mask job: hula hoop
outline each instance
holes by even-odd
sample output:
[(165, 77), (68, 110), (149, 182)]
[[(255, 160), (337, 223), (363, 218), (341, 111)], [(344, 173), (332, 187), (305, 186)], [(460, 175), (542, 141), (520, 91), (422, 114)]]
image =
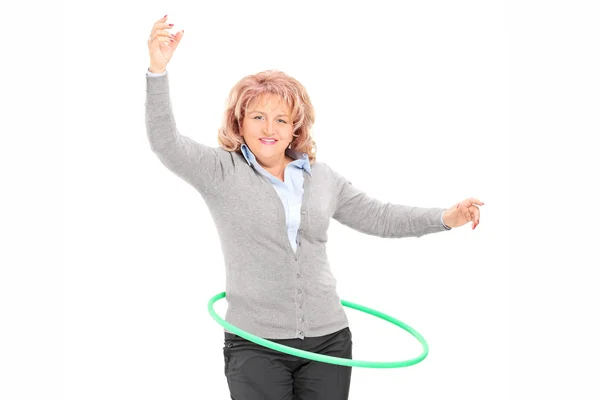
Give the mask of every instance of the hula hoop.
[(343, 306), (358, 310), (378, 317), (394, 324), (402, 328), (416, 338), (421, 344), (423, 348), (422, 352), (418, 357), (404, 361), (381, 362), (365, 361), (336, 357), (310, 352), (279, 344), (252, 334), (232, 325), (220, 317), (214, 310), (213, 306), (216, 301), (226, 297), (226, 292), (221, 292), (210, 299), (208, 305), (209, 314), (222, 326), (231, 332), (250, 341), (268, 348), (288, 354), (311, 360), (338, 365), (353, 367), (376, 368), (395, 368), (411, 366), (420, 362), (428, 356), (429, 347), (425, 339), (417, 332), (412, 328), (400, 321), (390, 316), (376, 310), (347, 301), (341, 300)]

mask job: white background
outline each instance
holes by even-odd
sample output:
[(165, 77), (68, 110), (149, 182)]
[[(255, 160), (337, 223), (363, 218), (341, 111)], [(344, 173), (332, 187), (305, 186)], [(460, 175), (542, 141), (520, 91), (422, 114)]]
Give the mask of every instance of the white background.
[[(145, 73), (149, 60), (146, 40), (154, 23), (167, 12), (174, 31), (187, 31), (168, 68), (172, 103), (179, 132), (213, 147), (229, 90), (241, 77), (267, 69), (280, 69), (305, 84), (316, 110), (317, 155), (370, 195), (384, 201), (424, 207), (447, 207), (470, 196), (484, 201), (479, 228), (462, 227), (418, 238), (386, 239), (365, 235), (331, 221), (328, 252), (341, 298), (380, 310), (412, 326), (429, 341), (430, 354), (420, 365), (396, 369), (353, 368), (350, 399), (385, 398), (428, 399), (528, 399), (551, 395), (558, 398), (598, 399), (598, 277), (598, 147), (590, 142), (599, 135), (598, 14), (590, 2), (457, 1), (401, 2), (202, 2), (106, 1), (95, 3), (66, 2), (6, 11), (2, 69), (4, 80), (0, 163), (2, 181), (0, 241), (0, 399), (229, 399), (223, 368), (223, 331), (207, 312), (207, 299), (224, 290), (224, 269), (216, 229), (199, 193), (165, 168), (149, 148), (144, 125)], [(390, 324), (348, 308), (356, 360), (391, 361), (411, 358), (421, 353), (417, 340)], [(221, 300), (216, 308), (223, 317), (227, 305)]]

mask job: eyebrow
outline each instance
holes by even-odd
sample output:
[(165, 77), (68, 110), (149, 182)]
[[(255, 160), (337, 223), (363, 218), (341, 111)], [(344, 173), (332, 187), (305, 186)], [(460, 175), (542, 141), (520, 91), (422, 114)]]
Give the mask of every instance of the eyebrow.
[[(257, 113), (265, 115), (264, 114), (266, 113), (259, 111), (250, 111), (250, 113)], [(280, 114), (276, 115), (276, 117), (283, 116), (288, 117), (289, 119), (289, 115), (287, 114)]]

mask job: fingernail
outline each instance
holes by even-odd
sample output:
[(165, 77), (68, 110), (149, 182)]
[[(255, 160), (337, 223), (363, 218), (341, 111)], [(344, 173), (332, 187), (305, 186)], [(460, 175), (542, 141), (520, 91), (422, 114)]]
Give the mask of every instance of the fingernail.
[(459, 205), (458, 203), (456, 208), (459, 208), (460, 203)]
[(163, 18), (167, 17), (167, 14), (165, 14)]
[(175, 24), (169, 24), (169, 26), (173, 26)]

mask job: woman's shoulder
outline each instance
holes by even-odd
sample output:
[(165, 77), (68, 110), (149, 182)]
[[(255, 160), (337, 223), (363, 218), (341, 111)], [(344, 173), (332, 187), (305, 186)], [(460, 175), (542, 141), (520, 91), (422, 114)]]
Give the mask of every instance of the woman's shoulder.
[(332, 185), (339, 188), (343, 187), (347, 185), (352, 185), (352, 181), (338, 170), (337, 166), (330, 163), (319, 162), (319, 167), (317, 167), (320, 172), (318, 173), (321, 175)]
[(311, 169), (313, 177), (327, 181), (332, 182), (336, 184), (343, 180), (343, 176), (338, 173), (334, 167), (332, 167), (330, 163), (321, 161), (316, 161), (311, 165)]
[(310, 164), (311, 171), (321, 174), (326, 173), (330, 173), (331, 169), (329, 165), (325, 162), (317, 160)]
[(311, 164), (311, 169), (315, 169), (324, 173), (335, 174), (336, 174), (336, 172), (335, 167), (332, 167), (331, 163), (318, 160)]

